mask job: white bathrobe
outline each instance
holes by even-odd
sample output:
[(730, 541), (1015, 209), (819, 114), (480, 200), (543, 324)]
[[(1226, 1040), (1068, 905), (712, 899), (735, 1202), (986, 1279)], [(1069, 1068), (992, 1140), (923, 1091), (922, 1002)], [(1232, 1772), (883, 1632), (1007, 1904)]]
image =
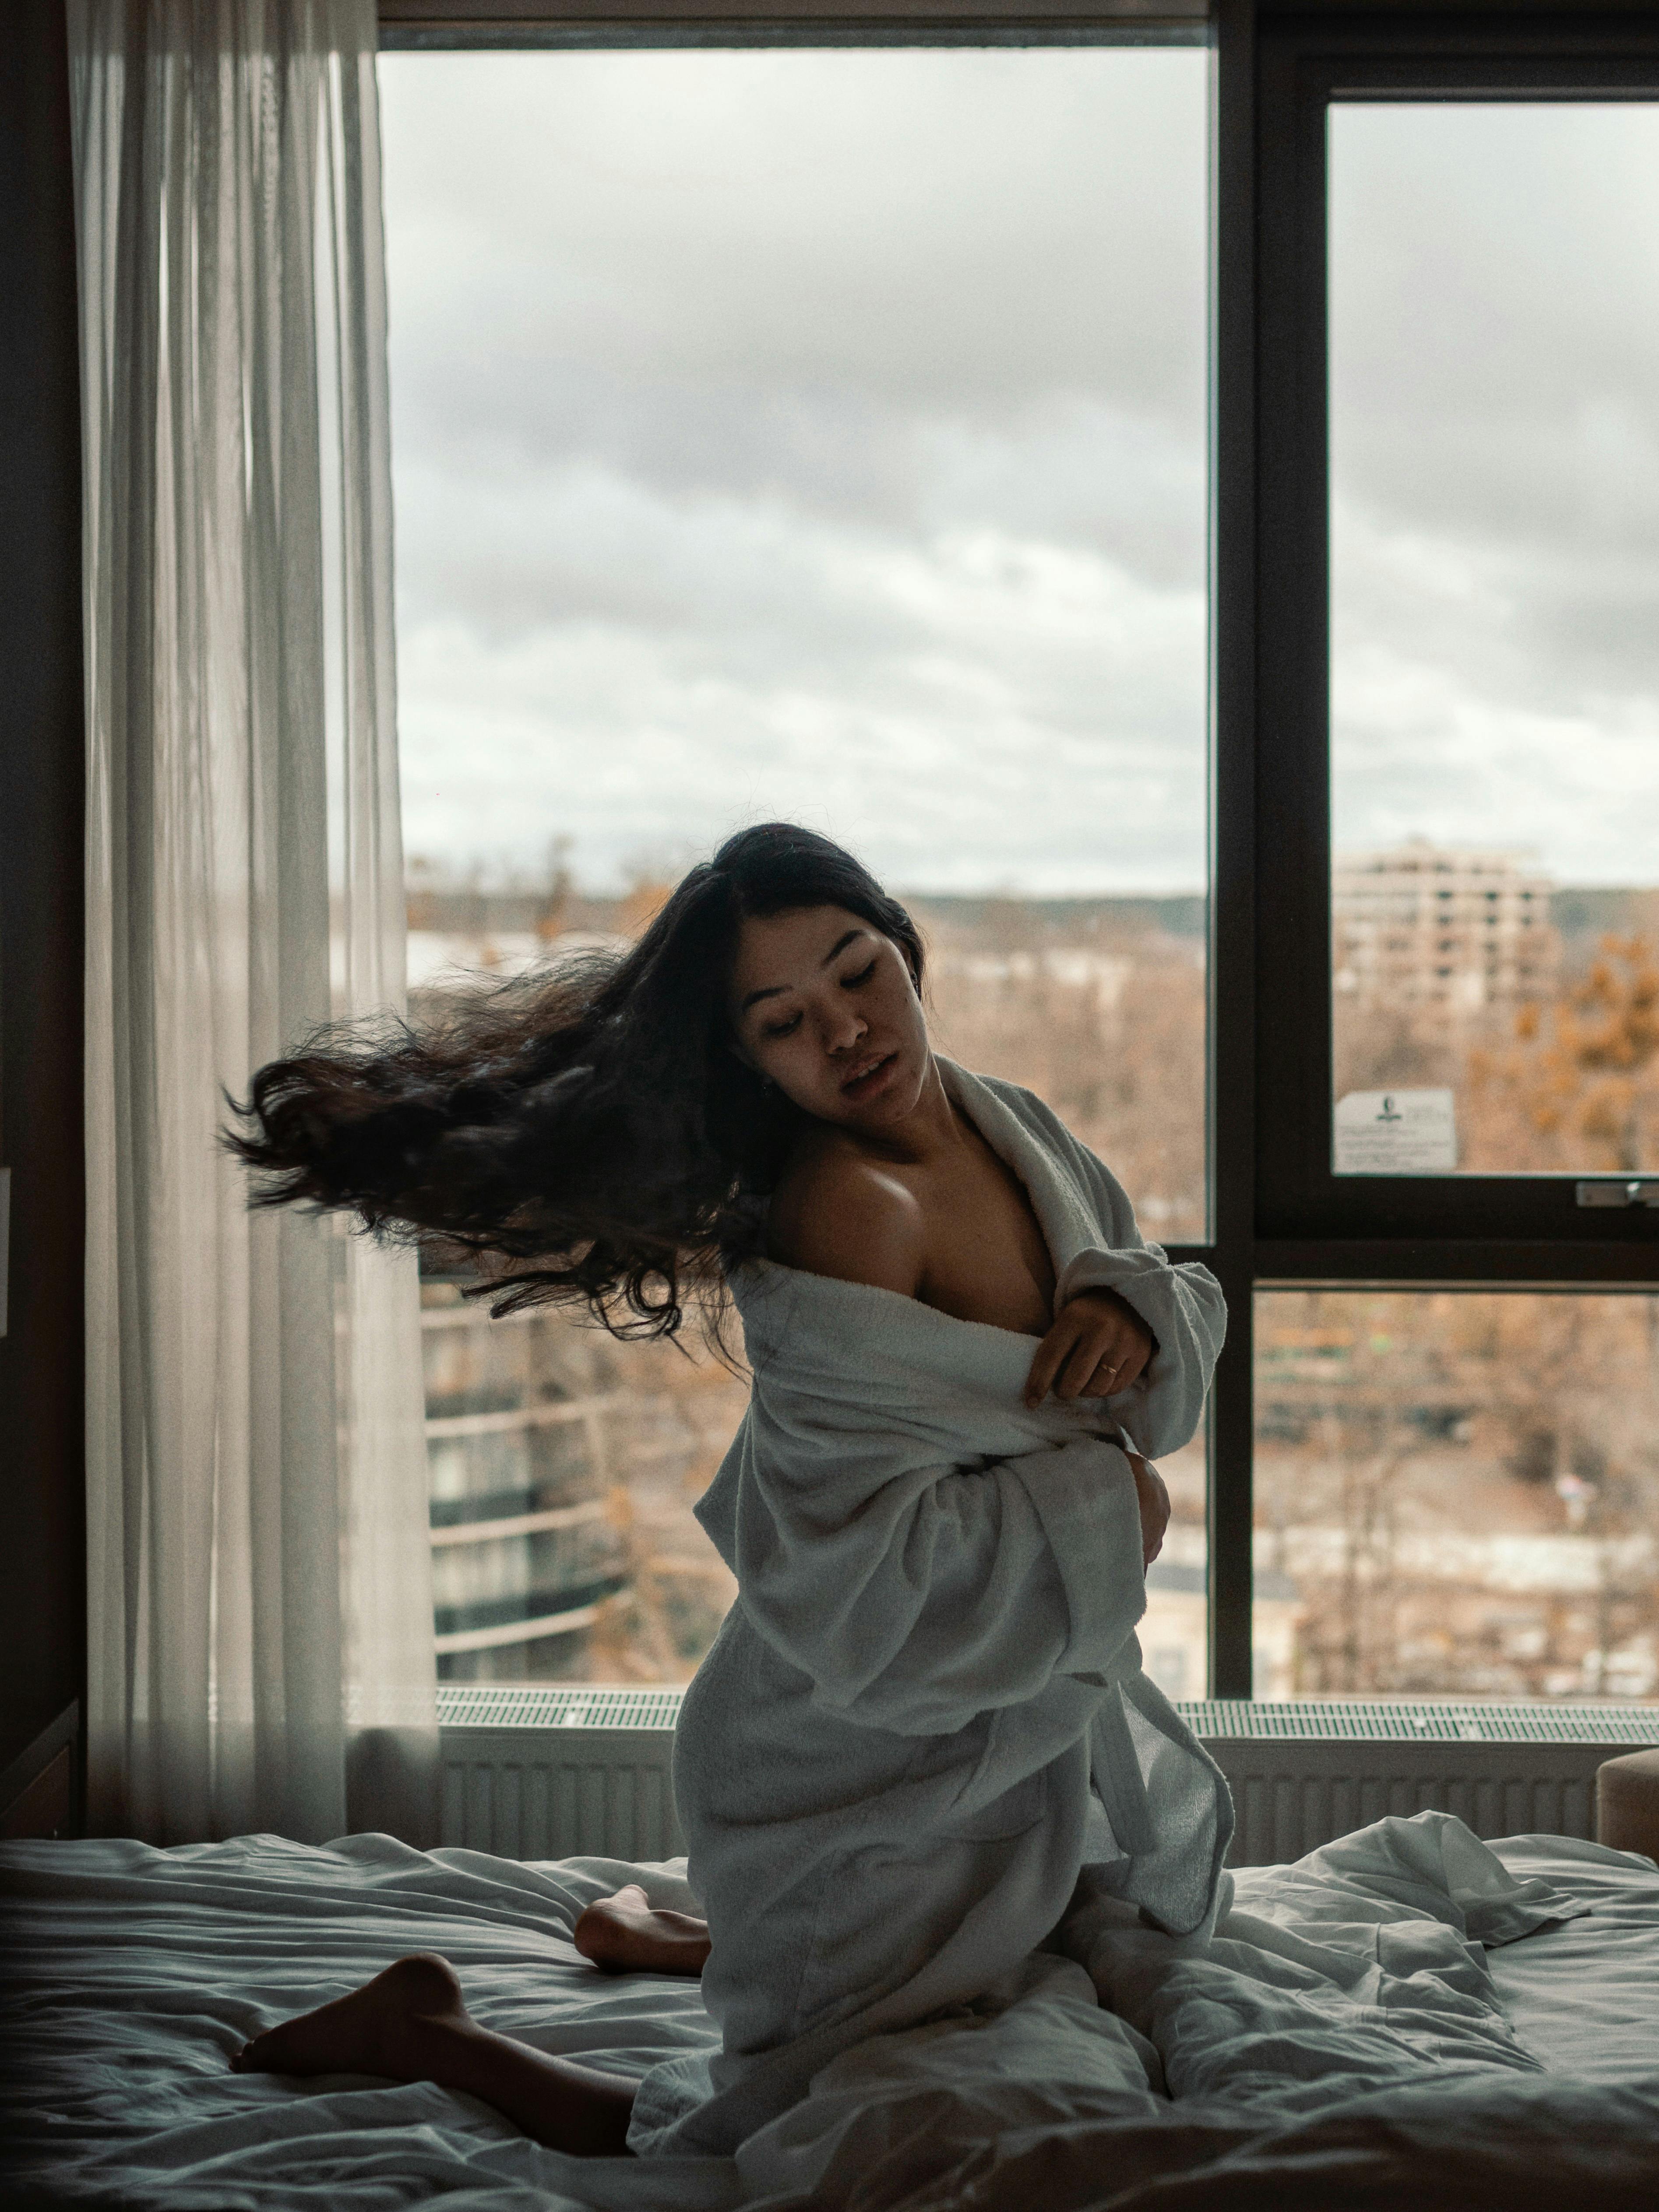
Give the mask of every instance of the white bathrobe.
[(1183, 1445), (1196, 1430), (1225, 1320), (1218, 1285), (1200, 1266), (1174, 1267), (1141, 1237), (1117, 1181), (1033, 1094), (939, 1062), (948, 1093), (1024, 1184), (1054, 1262), (1056, 1309), (1084, 1289), (1111, 1286), (1148, 1322), (1158, 1348), (1144, 1377), (1112, 1400), (1024, 1406), (1035, 1339), (952, 1317), (896, 1293), (752, 1261), (732, 1274), (754, 1381), (750, 1410), (697, 1515), (738, 1581), (738, 1597), (686, 1695), (678, 1729), (673, 1779), (693, 1887), (708, 1911), (713, 1945), (702, 1993), (723, 2036), (719, 2055), (669, 2061), (641, 2082), (629, 2140), (639, 2153), (727, 2152), (803, 2094), (814, 2072), (850, 2045), (966, 2004), (998, 2005), (1072, 1905), (1080, 1876), (1173, 1934), (1202, 1931), (1212, 1918), (1233, 1814), (1223, 1777), (1143, 1672), (1134, 1631), (1146, 1604), (1135, 1483), (1120, 1440), (1151, 1458)]

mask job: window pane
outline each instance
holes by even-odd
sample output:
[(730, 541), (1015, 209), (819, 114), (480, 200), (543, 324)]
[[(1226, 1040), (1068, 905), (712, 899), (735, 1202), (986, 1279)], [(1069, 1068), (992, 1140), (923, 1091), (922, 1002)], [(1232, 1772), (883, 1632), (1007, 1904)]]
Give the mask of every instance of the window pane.
[(447, 1279), (429, 1262), (422, 1291), (438, 1669), (445, 1680), (686, 1679), (708, 1645), (732, 1595), (732, 1581), (688, 1510), (714, 1474), (747, 1399), (744, 1386), (714, 1359), (682, 1358), (672, 1346), (620, 1344), (544, 1309), (495, 1321), (460, 1293), (466, 1274)]
[(1146, 1670), (1170, 1699), (1197, 1699), (1208, 1695), (1207, 1543), (1207, 1470), (1206, 1435), (1203, 1430), (1187, 1447), (1158, 1463), (1170, 1496), (1171, 1516), (1160, 1554), (1146, 1571), (1146, 1609), (1138, 1632)]
[(1477, 1698), (1652, 1699), (1659, 1686), (1659, 1296), (1531, 1293), (1266, 1292), (1256, 1298), (1255, 1626), (1259, 1696), (1443, 1695)]
[[(887, 51), (383, 57), (398, 544), (400, 715), (414, 981), (434, 991), (446, 967), (523, 963), (575, 937), (635, 933), (680, 870), (742, 823), (785, 815), (841, 838), (913, 906), (929, 940), (938, 1041), (971, 1066), (1030, 1083), (1117, 1170), (1155, 1237), (1204, 1234), (1206, 56), (1195, 50)], [(541, 1322), (527, 1331), (517, 1400), (479, 1433), (434, 1429), (434, 1512), (518, 1496), (526, 1518), (581, 1507), (589, 1518), (439, 1546), (447, 1673), (672, 1680), (690, 1674), (731, 1594), (691, 1515), (745, 1398), (717, 1365)], [(512, 1640), (511, 1602), (540, 1631)], [(434, 1304), (429, 1356), (453, 1324)]]
[(1460, 105), (1337, 106), (1330, 116), (1330, 357), (1332, 511), (1334, 1164), (1340, 1172), (1626, 1172), (1659, 1169), (1659, 111), (1647, 105)]

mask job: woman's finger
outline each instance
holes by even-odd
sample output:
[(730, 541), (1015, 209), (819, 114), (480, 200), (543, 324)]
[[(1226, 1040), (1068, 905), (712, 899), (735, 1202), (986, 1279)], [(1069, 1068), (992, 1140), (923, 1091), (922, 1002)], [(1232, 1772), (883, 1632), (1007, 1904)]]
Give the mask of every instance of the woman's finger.
[(1042, 1340), (1028, 1376), (1027, 1403), (1039, 1404), (1051, 1389), (1059, 1396), (1073, 1397), (1097, 1363), (1104, 1333), (1099, 1318), (1082, 1309), (1063, 1312)]
[(1085, 1317), (1054, 1386), (1056, 1394), (1073, 1399), (1079, 1395), (1104, 1354), (1109, 1338), (1109, 1329), (1098, 1316)]
[(1145, 1372), (1151, 1364), (1156, 1347), (1149, 1332), (1133, 1317), (1126, 1325), (1125, 1352), (1137, 1377)]
[(1085, 1389), (1100, 1363), (1106, 1332), (1097, 1327), (1082, 1330), (1066, 1358), (1054, 1386), (1056, 1396), (1071, 1401), (1085, 1394)]
[(1041, 1340), (1029, 1371), (1025, 1390), (1025, 1403), (1034, 1408), (1045, 1397), (1076, 1339), (1080, 1324), (1076, 1318), (1062, 1314)]
[(1102, 1365), (1115, 1364), (1116, 1375), (1111, 1388), (1114, 1393), (1127, 1389), (1138, 1379), (1146, 1366), (1147, 1356), (1144, 1345), (1133, 1332), (1126, 1332), (1124, 1340), (1109, 1348), (1103, 1358)]
[(1097, 1364), (1085, 1395), (1112, 1395), (1129, 1388), (1140, 1373), (1145, 1364), (1145, 1350), (1137, 1334), (1129, 1328), (1115, 1328), (1097, 1352)]

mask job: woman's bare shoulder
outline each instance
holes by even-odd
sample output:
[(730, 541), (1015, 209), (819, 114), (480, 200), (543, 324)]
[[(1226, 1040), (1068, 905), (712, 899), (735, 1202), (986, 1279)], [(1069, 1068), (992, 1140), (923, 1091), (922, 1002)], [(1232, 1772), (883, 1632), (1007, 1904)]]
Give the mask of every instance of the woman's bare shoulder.
[(771, 1257), (803, 1271), (915, 1296), (921, 1282), (925, 1247), (923, 1214), (916, 1197), (896, 1176), (835, 1131), (806, 1143), (791, 1161), (770, 1200), (768, 1220), (768, 1250)]

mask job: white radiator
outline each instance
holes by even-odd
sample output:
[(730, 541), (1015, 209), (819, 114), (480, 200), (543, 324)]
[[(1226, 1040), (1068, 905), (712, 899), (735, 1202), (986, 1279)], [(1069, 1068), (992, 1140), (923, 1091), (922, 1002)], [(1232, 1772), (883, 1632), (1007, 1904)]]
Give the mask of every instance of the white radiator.
[[(1199, 1701), (1178, 1708), (1227, 1774), (1239, 1815), (1231, 1864), (1283, 1863), (1381, 1816), (1436, 1808), (1455, 1813), (1483, 1837), (1537, 1831), (1588, 1837), (1593, 1832), (1595, 1769), (1618, 1752), (1659, 1742), (1659, 1709), (1407, 1702), (1260, 1703)], [(589, 1854), (635, 1861), (671, 1857), (684, 1849), (672, 1805), (670, 1765), (679, 1690), (446, 1686), (438, 1692), (443, 1796), (440, 1842), (530, 1860)]]
[(1381, 1817), (1439, 1808), (1455, 1814), (1482, 1838), (1541, 1831), (1584, 1838), (1594, 1836), (1595, 1771), (1603, 1761), (1625, 1751), (1659, 1742), (1659, 1710), (1447, 1703), (1428, 1701), (1267, 1703), (1203, 1701), (1179, 1708), (1229, 1778), (1238, 1820), (1228, 1863), (1239, 1865), (1282, 1863)]
[(439, 1688), (441, 1786), (439, 1842), (525, 1860), (592, 1855), (635, 1861), (673, 1857), (685, 1849), (673, 1808), (670, 1769), (674, 1727), (682, 1693), (678, 1690), (585, 1690), (454, 1686)]

